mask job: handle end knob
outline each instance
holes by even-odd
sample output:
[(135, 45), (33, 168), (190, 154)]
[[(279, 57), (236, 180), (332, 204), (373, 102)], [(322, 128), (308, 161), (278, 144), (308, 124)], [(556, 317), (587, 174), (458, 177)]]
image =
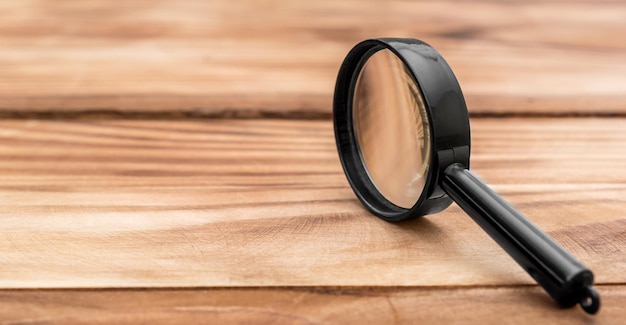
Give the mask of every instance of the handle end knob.
[(599, 311), (600, 307), (600, 298), (597, 292), (593, 286), (588, 286), (583, 289), (581, 297), (580, 296), (579, 302), (583, 310), (589, 314), (595, 314)]

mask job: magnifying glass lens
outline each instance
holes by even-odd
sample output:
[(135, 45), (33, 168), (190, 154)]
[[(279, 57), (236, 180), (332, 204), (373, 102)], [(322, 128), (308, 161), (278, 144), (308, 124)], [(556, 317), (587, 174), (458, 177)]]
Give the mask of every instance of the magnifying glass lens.
[(420, 91), (403, 62), (391, 50), (381, 49), (367, 58), (359, 73), (354, 89), (352, 104), (352, 117), (355, 135), (364, 166), (377, 190), (389, 201), (397, 206), (408, 209), (414, 206), (424, 190), (426, 177), (428, 173), (430, 157), (430, 130), (425, 105)]

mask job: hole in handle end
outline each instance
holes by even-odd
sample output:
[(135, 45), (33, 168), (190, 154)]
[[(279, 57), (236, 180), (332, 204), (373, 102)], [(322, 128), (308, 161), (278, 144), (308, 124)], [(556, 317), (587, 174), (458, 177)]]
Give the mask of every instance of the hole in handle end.
[(583, 289), (579, 302), (583, 310), (589, 314), (595, 314), (599, 311), (600, 307), (600, 298), (597, 292), (593, 286), (588, 286)]

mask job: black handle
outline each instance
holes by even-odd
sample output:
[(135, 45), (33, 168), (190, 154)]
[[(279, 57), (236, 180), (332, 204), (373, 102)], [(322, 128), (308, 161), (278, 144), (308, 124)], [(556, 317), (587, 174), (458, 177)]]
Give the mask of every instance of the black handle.
[(563, 307), (571, 307), (579, 303), (587, 313), (594, 314), (599, 310), (600, 304), (599, 297), (593, 287), (593, 275), (591, 271), (551, 238), (532, 223), (512, 206), (463, 166), (459, 164), (453, 164), (445, 169), (442, 182), (442, 187), (453, 200), (505, 250), (521, 266)]

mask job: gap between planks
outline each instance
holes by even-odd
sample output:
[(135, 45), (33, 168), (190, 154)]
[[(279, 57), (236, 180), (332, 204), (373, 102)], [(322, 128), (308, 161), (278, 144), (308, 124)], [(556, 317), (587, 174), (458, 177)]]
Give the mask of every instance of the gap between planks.
[[(318, 108), (308, 109), (285, 109), (279, 108), (275, 109), (267, 108), (250, 109), (210, 108), (182, 108), (178, 110), (164, 110), (104, 109), (97, 108), (91, 109), (87, 108), (79, 110), (55, 109), (36, 110), (18, 110), (6, 109), (0, 110), (0, 120), (165, 120), (170, 121), (232, 119), (271, 119), (294, 120), (329, 120), (333, 119), (332, 112), (327, 109)], [(486, 118), (606, 118), (626, 118), (626, 111), (601, 110), (589, 111), (574, 111), (570, 112), (545, 110), (539, 111), (497, 111), (474, 109), (468, 111), (471, 119)]]

